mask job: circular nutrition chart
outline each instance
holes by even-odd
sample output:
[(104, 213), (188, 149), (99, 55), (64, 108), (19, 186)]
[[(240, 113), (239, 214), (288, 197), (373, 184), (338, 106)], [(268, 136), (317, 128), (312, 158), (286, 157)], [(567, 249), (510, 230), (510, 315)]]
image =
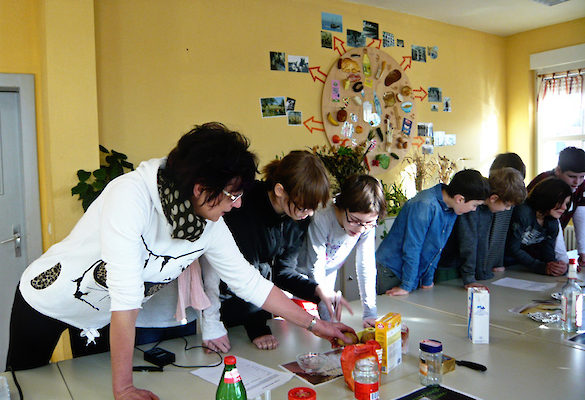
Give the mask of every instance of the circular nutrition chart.
[(411, 144), (411, 137), (415, 132), (415, 110), (412, 86), (399, 64), (391, 56), (376, 48), (363, 47), (350, 50), (344, 54), (333, 64), (325, 83), (322, 98), (322, 116), (327, 137), (331, 145), (338, 146), (354, 147), (365, 143), (365, 149), (370, 148), (366, 155), (369, 172), (375, 175), (389, 170), (401, 163)]

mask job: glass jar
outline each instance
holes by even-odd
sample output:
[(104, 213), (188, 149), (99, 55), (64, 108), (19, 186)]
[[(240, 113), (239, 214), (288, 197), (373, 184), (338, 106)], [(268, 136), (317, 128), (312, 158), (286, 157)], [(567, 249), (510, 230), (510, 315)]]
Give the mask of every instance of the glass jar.
[(419, 347), (419, 375), (421, 384), (425, 386), (434, 385), (440, 385), (442, 380), (441, 368), (442, 366), (442, 343), (438, 340), (427, 339), (420, 342)]
[(377, 400), (379, 397), (379, 365), (377, 359), (371, 356), (369, 357), (363, 358), (356, 361), (353, 371), (354, 385), (354, 395), (356, 400)]

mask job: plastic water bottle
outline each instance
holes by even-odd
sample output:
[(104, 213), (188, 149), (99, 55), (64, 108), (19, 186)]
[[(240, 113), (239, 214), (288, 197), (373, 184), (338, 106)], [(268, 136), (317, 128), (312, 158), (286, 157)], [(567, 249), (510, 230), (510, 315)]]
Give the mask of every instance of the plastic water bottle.
[(581, 329), (583, 316), (583, 296), (580, 286), (576, 283), (577, 275), (577, 266), (576, 259), (571, 259), (569, 265), (566, 284), (562, 287), (561, 294), (561, 308), (562, 314), (561, 319), (562, 329), (567, 332), (575, 332)]
[(224, 369), (216, 393), (216, 400), (247, 400), (246, 391), (239, 373), (236, 367), (236, 357), (232, 356), (226, 356), (224, 360)]
[(355, 385), (354, 392), (355, 399), (362, 400), (379, 400), (379, 367), (378, 360), (373, 357), (366, 357), (356, 361), (353, 372), (354, 384)]

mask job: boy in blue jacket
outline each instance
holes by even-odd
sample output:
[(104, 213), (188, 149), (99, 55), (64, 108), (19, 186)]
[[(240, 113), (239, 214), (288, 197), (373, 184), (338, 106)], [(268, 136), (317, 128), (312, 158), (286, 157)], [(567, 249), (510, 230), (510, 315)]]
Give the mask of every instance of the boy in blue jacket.
[(377, 292), (395, 296), (407, 294), (420, 286), (424, 289), (432, 288), (434, 275), (443, 247), (449, 237), (457, 216), (475, 210), (490, 195), (489, 181), (476, 170), (466, 169), (455, 174), (449, 185), (439, 184), (420, 192), (406, 203), (399, 214), (390, 231), (377, 250), (376, 257), (378, 271), (377, 282)]

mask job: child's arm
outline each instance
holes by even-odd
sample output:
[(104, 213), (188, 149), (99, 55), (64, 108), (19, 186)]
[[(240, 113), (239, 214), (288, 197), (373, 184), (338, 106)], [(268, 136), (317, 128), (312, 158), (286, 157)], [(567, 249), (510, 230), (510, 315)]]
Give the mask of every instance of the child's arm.
[[(356, 272), (361, 300), (363, 308), (363, 321), (375, 319), (377, 317), (376, 296), (376, 276), (377, 272), (375, 260), (375, 237), (376, 233), (375, 229), (371, 229), (360, 236), (356, 246)], [(367, 323), (369, 325), (371, 321)]]
[(420, 259), (427, 233), (433, 220), (433, 208), (427, 204), (414, 202), (407, 209), (407, 215), (404, 238), (402, 246), (402, 275), (400, 288), (405, 291), (409, 292), (416, 289), (418, 285), (418, 274), (420, 266)]
[(473, 211), (458, 217), (456, 222), (457, 226), (457, 236), (459, 247), (459, 252), (460, 262), (459, 267), (464, 285), (468, 285), (476, 281), (475, 276), (477, 261), (477, 252), (479, 240), (488, 240), (489, 236), (489, 232), (478, 232), (478, 211)]

